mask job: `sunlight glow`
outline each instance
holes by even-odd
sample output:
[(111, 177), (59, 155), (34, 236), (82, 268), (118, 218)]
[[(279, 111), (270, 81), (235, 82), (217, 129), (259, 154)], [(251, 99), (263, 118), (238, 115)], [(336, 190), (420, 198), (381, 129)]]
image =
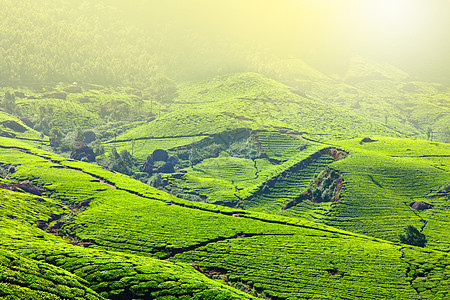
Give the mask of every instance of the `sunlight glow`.
[(379, 1), (378, 8), (378, 13), (380, 17), (384, 20), (388, 22), (399, 22), (406, 19), (410, 17), (409, 12), (410, 7), (408, 7), (408, 3), (406, 1), (396, 0), (383, 0)]
[(380, 0), (376, 1), (363, 1), (366, 3), (364, 8), (366, 17), (368, 17), (367, 21), (372, 23), (372, 27), (377, 27), (382, 30), (395, 31), (406, 29), (415, 22), (419, 12), (419, 8), (418, 1), (414, 0)]

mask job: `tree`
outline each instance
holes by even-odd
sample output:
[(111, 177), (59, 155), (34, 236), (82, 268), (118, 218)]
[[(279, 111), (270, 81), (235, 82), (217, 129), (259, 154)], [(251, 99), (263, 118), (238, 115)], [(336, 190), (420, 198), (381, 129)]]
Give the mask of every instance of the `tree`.
[(13, 113), (16, 111), (15, 95), (7, 91), (4, 96), (1, 102), (0, 103), (8, 112)]
[(416, 246), (423, 247), (426, 245), (427, 241), (425, 235), (418, 230), (418, 229), (411, 225), (410, 225), (405, 228), (405, 233), (403, 234), (399, 234), (399, 238), (401, 243), (412, 245)]
[(132, 167), (133, 169), (133, 161), (130, 153), (126, 150), (122, 150), (119, 154), (115, 148), (116, 147), (113, 147), (109, 155), (109, 168), (115, 171), (122, 173), (122, 174), (131, 175), (133, 172)]
[(61, 130), (57, 127), (53, 127), (50, 131), (50, 145), (55, 148), (60, 146), (62, 138), (64, 137), (64, 135)]
[(159, 74), (151, 78), (151, 83), (150, 90), (151, 94), (155, 100), (162, 103), (166, 103), (170, 102), (177, 97), (177, 89), (176, 85), (174, 81), (163, 75)]
[(427, 136), (427, 139), (431, 141), (432, 141), (433, 135), (433, 131), (431, 127), (428, 127), (426, 132)]

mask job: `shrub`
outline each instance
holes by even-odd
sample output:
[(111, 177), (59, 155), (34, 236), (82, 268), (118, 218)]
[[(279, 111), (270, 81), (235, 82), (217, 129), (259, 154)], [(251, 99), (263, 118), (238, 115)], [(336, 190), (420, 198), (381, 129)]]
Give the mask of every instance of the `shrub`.
[(314, 200), (319, 201), (321, 200), (321, 196), (322, 196), (320, 189), (319, 189), (315, 187), (312, 190), (312, 196)]
[(151, 94), (156, 101), (163, 103), (167, 103), (172, 102), (174, 98), (178, 97), (177, 88), (175, 82), (164, 75), (158, 74), (151, 78), (150, 83), (151, 81), (150, 92)]
[(133, 161), (130, 153), (126, 150), (122, 150), (119, 154), (114, 147), (113, 147), (108, 158), (109, 161), (108, 164), (109, 169), (119, 172), (123, 174), (130, 175), (133, 173), (132, 166), (133, 168)]
[(418, 229), (411, 225), (410, 225), (405, 228), (405, 233), (403, 234), (399, 234), (399, 238), (401, 243), (412, 245), (416, 246), (423, 247), (426, 245), (427, 241), (425, 235), (418, 230)]
[(162, 181), (162, 177), (158, 172), (151, 177), (150, 178), (147, 182), (147, 184), (153, 187), (159, 187), (161, 185)]
[(331, 183), (331, 179), (327, 177), (327, 178), (324, 179), (322, 185), (323, 188), (325, 189), (329, 187)]
[(322, 200), (325, 202), (329, 201), (331, 198), (331, 194), (329, 190), (324, 190), (322, 194), (321, 195)]
[(258, 147), (254, 138), (253, 137), (249, 137), (248, 139), (238, 142), (232, 143), (227, 151), (230, 155), (235, 157), (242, 158), (246, 158), (255, 159), (261, 156)]

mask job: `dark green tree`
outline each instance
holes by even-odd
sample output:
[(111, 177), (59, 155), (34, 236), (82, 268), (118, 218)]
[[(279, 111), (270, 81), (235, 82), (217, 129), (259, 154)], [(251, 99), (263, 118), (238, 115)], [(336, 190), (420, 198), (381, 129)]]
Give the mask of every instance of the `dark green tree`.
[(154, 99), (159, 102), (164, 103), (170, 103), (173, 99), (177, 97), (177, 88), (175, 82), (164, 75), (159, 74), (151, 78), (150, 92)]
[(126, 150), (121, 150), (120, 155), (114, 147), (113, 147), (109, 155), (109, 163), (108, 165), (110, 169), (127, 175), (132, 175), (133, 171), (132, 169), (133, 167), (133, 161), (130, 153)]
[(7, 91), (1, 100), (0, 105), (9, 112), (12, 113), (14, 113), (16, 109), (16, 102), (15, 96), (14, 94)]
[(50, 145), (55, 148), (60, 146), (62, 139), (64, 136), (64, 135), (61, 130), (57, 127), (53, 127), (50, 131)]
[(401, 243), (412, 245), (416, 246), (423, 247), (426, 245), (427, 241), (425, 235), (418, 230), (418, 229), (411, 225), (410, 225), (405, 228), (405, 233), (403, 234), (399, 234), (399, 238)]

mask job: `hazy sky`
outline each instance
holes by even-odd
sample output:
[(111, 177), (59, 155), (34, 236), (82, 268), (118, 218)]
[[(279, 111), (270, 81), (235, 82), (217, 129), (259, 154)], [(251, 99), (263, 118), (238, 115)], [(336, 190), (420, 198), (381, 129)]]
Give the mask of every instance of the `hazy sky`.
[(392, 63), (407, 71), (429, 77), (450, 77), (450, 0), (163, 0), (140, 0), (118, 1), (114, 2), (128, 12), (131, 20), (141, 26), (164, 33), (164, 37), (181, 47), (178, 43), (190, 43), (183, 35), (193, 34), (199, 39), (205, 41), (205, 47), (216, 48), (219, 53), (224, 50), (224, 45), (250, 45), (282, 57), (298, 57), (318, 68), (330, 72), (342, 71), (351, 56), (358, 55), (382, 62)]

